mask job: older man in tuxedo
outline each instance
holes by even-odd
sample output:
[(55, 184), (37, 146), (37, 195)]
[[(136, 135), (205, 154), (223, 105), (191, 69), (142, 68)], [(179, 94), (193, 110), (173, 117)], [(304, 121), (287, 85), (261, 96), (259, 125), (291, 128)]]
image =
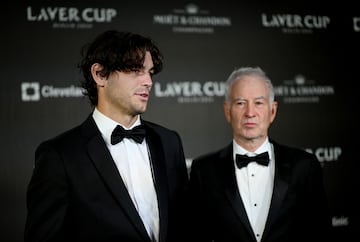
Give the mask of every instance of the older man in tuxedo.
[(274, 98), (274, 93), (272, 83), (263, 70), (257, 67), (242, 67), (232, 72), (228, 79), (224, 107), (225, 116), (233, 131), (233, 139), (231, 143), (222, 149), (201, 156), (193, 160), (190, 176), (190, 187), (193, 203), (192, 207), (193, 223), (191, 227), (194, 232), (194, 241), (211, 242), (300, 242), (309, 241), (326, 242), (329, 235), (331, 222), (327, 212), (326, 194), (323, 184), (322, 168), (314, 155), (297, 148), (281, 145), (268, 137), (268, 130), (276, 115), (278, 105)]

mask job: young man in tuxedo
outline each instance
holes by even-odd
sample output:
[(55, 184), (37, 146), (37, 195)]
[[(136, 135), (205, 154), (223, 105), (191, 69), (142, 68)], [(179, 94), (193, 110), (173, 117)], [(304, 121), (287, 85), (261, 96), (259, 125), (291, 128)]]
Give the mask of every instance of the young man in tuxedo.
[(183, 221), (186, 189), (188, 185), (188, 178), (182, 142), (177, 132), (142, 119), (141, 116), (146, 110), (152, 85), (152, 77), (162, 70), (163, 58), (159, 49), (151, 39), (137, 34), (110, 30), (100, 34), (95, 40), (84, 48), (80, 67), (84, 76), (83, 87), (93, 107), (93, 111), (82, 124), (54, 138), (41, 143), (35, 152), (35, 166), (27, 193), (27, 207), (28, 211), (25, 230), (25, 242), (55, 241), (144, 242), (159, 242), (184, 241)]
[(274, 98), (274, 90), (271, 82), (263, 70), (257, 67), (244, 67), (233, 71), (226, 82), (226, 90), (224, 106), (224, 111), (227, 122), (231, 125), (233, 136), (232, 142), (222, 149), (201, 156), (193, 160), (190, 175), (190, 189), (192, 196), (192, 206), (194, 241), (237, 242), (280, 242), (327, 241), (331, 225), (331, 221), (328, 215), (325, 190), (323, 184), (322, 168), (316, 156), (300, 149), (282, 145), (276, 142), (268, 137), (268, 130), (276, 115), (278, 105)]

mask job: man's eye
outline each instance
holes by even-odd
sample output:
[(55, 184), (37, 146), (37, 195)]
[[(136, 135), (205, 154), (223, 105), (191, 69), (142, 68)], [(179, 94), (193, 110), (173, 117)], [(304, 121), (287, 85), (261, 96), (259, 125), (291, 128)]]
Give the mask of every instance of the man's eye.
[(143, 74), (143, 70), (139, 69), (134, 69), (133, 72), (138, 75), (139, 75)]

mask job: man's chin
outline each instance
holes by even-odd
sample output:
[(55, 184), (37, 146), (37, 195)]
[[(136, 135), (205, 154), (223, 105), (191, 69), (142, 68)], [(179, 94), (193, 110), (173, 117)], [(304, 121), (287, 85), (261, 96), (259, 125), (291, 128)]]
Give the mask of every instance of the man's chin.
[(144, 106), (142, 107), (137, 109), (135, 114), (138, 115), (139, 114), (143, 114), (146, 110), (146, 106)]

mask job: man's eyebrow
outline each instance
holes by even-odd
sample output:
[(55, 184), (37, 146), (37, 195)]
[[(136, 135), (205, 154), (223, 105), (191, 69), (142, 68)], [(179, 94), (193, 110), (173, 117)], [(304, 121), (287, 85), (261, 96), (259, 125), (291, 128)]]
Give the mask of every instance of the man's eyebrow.
[(260, 97), (256, 97), (255, 100), (260, 99), (266, 99), (266, 97), (264, 96), (258, 96)]
[(234, 101), (246, 101), (246, 99), (242, 97), (237, 97), (232, 100)]

